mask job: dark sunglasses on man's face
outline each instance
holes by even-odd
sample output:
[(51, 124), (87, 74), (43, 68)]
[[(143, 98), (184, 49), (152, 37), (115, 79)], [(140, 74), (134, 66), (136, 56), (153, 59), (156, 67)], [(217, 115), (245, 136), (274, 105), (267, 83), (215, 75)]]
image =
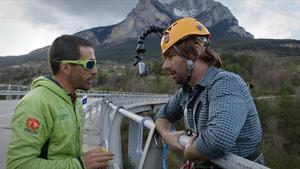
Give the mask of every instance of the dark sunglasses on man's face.
[(96, 60), (63, 60), (59, 62), (62, 62), (60, 63), (69, 64), (75, 64), (82, 65), (84, 69), (89, 70), (95, 69), (94, 68), (96, 65)]

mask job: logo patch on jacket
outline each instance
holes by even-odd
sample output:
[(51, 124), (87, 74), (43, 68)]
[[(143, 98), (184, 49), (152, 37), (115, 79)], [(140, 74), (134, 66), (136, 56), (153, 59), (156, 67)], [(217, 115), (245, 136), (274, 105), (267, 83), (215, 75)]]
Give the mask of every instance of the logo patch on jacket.
[(40, 127), (40, 122), (35, 118), (27, 118), (25, 125), (25, 132), (29, 132), (28, 133), (36, 135), (38, 130)]

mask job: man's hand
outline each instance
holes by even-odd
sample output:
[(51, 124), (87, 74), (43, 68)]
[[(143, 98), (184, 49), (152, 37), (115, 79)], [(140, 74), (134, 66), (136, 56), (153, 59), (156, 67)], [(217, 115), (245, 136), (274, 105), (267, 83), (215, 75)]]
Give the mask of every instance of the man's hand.
[(191, 147), (189, 146), (192, 146), (196, 138), (196, 136), (192, 136), (188, 142), (187, 142), (185, 147), (185, 151)]
[(173, 147), (177, 150), (183, 151), (184, 149), (184, 147), (179, 144), (179, 137), (182, 135), (186, 134), (184, 130), (179, 130), (181, 131), (166, 132), (162, 135), (160, 135), (164, 138), (163, 139), (166, 143), (167, 144)]
[(158, 132), (165, 142), (169, 145), (173, 147), (177, 150), (184, 150), (184, 147), (179, 144), (179, 138), (180, 136), (185, 134), (185, 131), (181, 130), (182, 131), (171, 131), (171, 122), (166, 119), (160, 119), (162, 118), (155, 120), (155, 126)]
[(113, 153), (108, 151), (103, 148), (99, 147), (98, 147), (89, 151), (85, 154), (83, 156), (83, 162), (86, 168), (87, 169), (105, 169), (108, 165), (108, 161), (114, 159), (114, 155)]

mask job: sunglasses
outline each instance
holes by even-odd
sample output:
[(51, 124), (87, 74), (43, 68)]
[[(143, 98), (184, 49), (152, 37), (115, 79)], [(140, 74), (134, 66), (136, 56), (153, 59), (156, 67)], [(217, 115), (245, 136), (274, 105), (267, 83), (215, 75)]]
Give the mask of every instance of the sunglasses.
[(82, 65), (84, 69), (89, 70), (95, 69), (94, 68), (96, 65), (96, 60), (61, 60), (63, 61), (59, 61), (62, 63), (69, 64), (75, 64)]

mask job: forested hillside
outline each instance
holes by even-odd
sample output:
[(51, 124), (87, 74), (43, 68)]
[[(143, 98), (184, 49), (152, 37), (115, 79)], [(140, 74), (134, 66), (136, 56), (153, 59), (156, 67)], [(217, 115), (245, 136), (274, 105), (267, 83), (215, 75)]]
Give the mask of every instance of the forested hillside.
[[(212, 46), (220, 53), (229, 52), (227, 51), (239, 52), (248, 51), (268, 53), (274, 56), (282, 57), (286, 57), (290, 56), (295, 57), (300, 57), (300, 40), (292, 40), (288, 39), (284, 40), (268, 39), (256, 39), (234, 38), (230, 38), (220, 38), (218, 39), (212, 38)], [(117, 64), (132, 63), (134, 58), (136, 45), (136, 39), (132, 39), (125, 42), (114, 45), (103, 46), (99, 47), (95, 47), (95, 52), (97, 59), (99, 63), (108, 62)], [(28, 64), (38, 64), (43, 61), (47, 61), (47, 53), (48, 47), (44, 47), (25, 55), (19, 56), (0, 57), (0, 70), (4, 67), (8, 67), (17, 65)], [(159, 38), (155, 35), (154, 35), (145, 40), (146, 55), (145, 60), (153, 59), (157, 60), (161, 57), (160, 50), (160, 42)]]

